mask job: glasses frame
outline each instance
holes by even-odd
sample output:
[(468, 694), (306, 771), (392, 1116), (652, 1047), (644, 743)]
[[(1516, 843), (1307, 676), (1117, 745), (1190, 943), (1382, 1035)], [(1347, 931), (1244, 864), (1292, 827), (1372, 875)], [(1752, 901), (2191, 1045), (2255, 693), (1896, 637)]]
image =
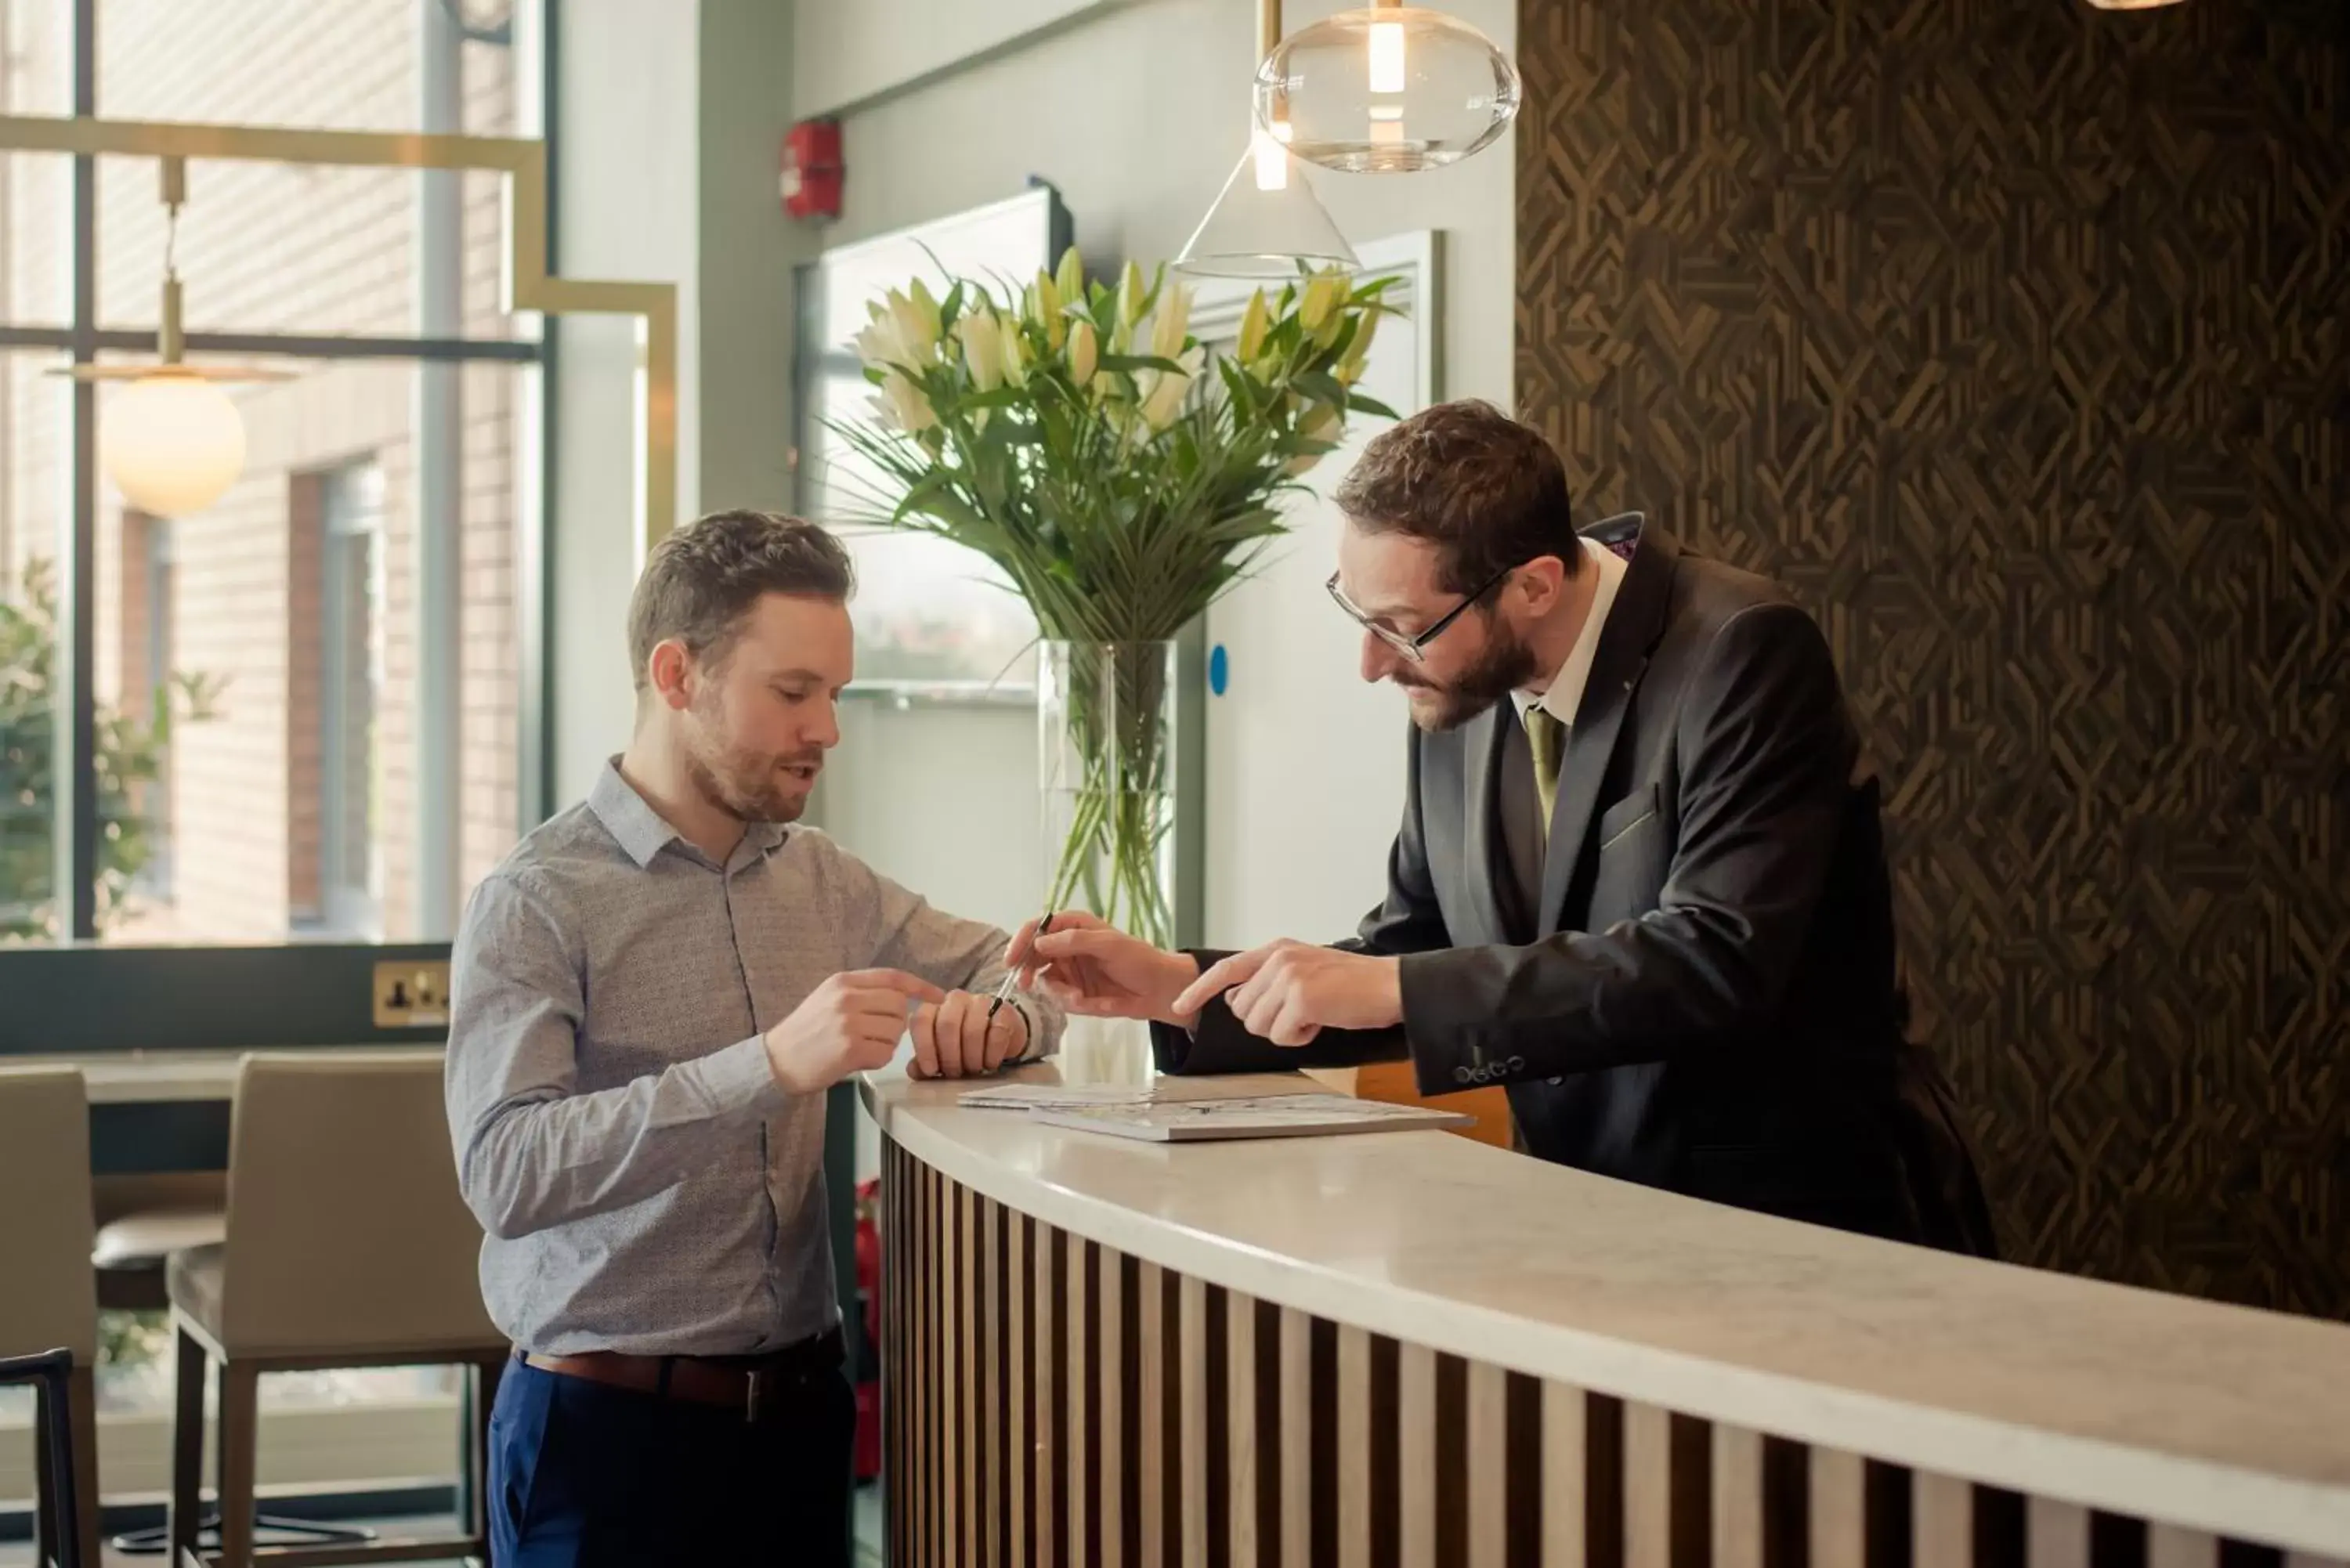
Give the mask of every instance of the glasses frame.
[(1339, 587), (1339, 574), (1334, 571), (1325, 585), (1326, 593), (1357, 625), (1417, 665), (1425, 661), (1424, 648), (1456, 622), (1462, 615), (1506, 580), (1523, 563), (1514, 563), (1493, 575), (1429, 627), (1417, 634), (1406, 634), (1378, 624), (1347, 597)]

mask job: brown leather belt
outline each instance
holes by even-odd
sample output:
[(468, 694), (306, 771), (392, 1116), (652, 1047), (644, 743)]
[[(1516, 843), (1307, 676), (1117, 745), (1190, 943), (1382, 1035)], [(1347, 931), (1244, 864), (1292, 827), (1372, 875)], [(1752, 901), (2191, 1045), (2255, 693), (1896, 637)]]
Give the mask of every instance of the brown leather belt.
[(747, 1421), (759, 1421), (775, 1397), (842, 1364), (842, 1336), (837, 1329), (775, 1352), (754, 1356), (702, 1357), (593, 1352), (560, 1356), (524, 1352), (520, 1359), (536, 1369), (664, 1397), (740, 1409)]

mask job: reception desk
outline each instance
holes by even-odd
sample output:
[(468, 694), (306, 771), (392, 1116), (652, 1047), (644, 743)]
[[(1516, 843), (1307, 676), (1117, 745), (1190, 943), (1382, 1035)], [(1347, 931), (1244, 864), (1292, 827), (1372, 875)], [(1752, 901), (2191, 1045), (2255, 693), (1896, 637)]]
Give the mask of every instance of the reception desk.
[[(1132, 1143), (956, 1106), (959, 1086), (878, 1078), (864, 1092), (884, 1135), (884, 1378), (890, 1562), (902, 1564), (1608, 1565), (2202, 1564), (2350, 1558), (2350, 1328), (1990, 1264), (1751, 1215), (1552, 1167), (1442, 1131), (1176, 1146)], [(1312, 1086), (1284, 1079), (1169, 1081), (1180, 1093), (1211, 1095)]]

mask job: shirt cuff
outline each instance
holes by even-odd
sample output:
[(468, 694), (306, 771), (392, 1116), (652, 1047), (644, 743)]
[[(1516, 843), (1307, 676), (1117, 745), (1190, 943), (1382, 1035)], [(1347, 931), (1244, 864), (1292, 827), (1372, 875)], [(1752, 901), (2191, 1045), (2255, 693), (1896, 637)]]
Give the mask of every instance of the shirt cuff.
[(709, 1104), (714, 1111), (768, 1111), (779, 1107), (785, 1096), (774, 1075), (764, 1035), (754, 1035), (686, 1065), (698, 1080)]

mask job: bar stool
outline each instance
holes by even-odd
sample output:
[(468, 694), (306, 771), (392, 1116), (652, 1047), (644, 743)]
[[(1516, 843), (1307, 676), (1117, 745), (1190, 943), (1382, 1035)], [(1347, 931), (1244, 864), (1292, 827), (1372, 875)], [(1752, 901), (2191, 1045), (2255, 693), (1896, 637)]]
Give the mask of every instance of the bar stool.
[[(89, 1262), (92, 1233), (88, 1106), (82, 1075), (71, 1069), (0, 1069), (0, 1356), (34, 1358), (32, 1377), (40, 1388), (40, 1424), (53, 1440), (39, 1450), (43, 1501), (37, 1560), (68, 1568), (97, 1568), (99, 1521), (94, 1386), (98, 1338), (94, 1282)], [(63, 1349), (62, 1368), (51, 1354)]]
[[(232, 1122), (226, 1238), (220, 1245), (174, 1252), (165, 1272), (175, 1333), (177, 1366), (170, 1540), (173, 1568), (189, 1560), (229, 1568), (406, 1561), (486, 1554), (486, 1427), (498, 1377), (512, 1352), (484, 1310), (477, 1278), (480, 1229), (458, 1195), (437, 1059), (336, 1054), (331, 1059), (299, 1054), (251, 1054), (241, 1064)], [(470, 1409), (461, 1437), (463, 1536), (320, 1547), (256, 1547), (255, 1511), (258, 1377), (271, 1372), (451, 1364), (469, 1369)], [(205, 1379), (218, 1369), (220, 1552), (197, 1552)]]
[(37, 1568), (78, 1568), (82, 1563), (79, 1499), (73, 1449), (75, 1429), (70, 1393), (75, 1363), (71, 1350), (60, 1348), (41, 1355), (0, 1358), (0, 1384), (31, 1384), (36, 1388), (36, 1418), (38, 1513)]

